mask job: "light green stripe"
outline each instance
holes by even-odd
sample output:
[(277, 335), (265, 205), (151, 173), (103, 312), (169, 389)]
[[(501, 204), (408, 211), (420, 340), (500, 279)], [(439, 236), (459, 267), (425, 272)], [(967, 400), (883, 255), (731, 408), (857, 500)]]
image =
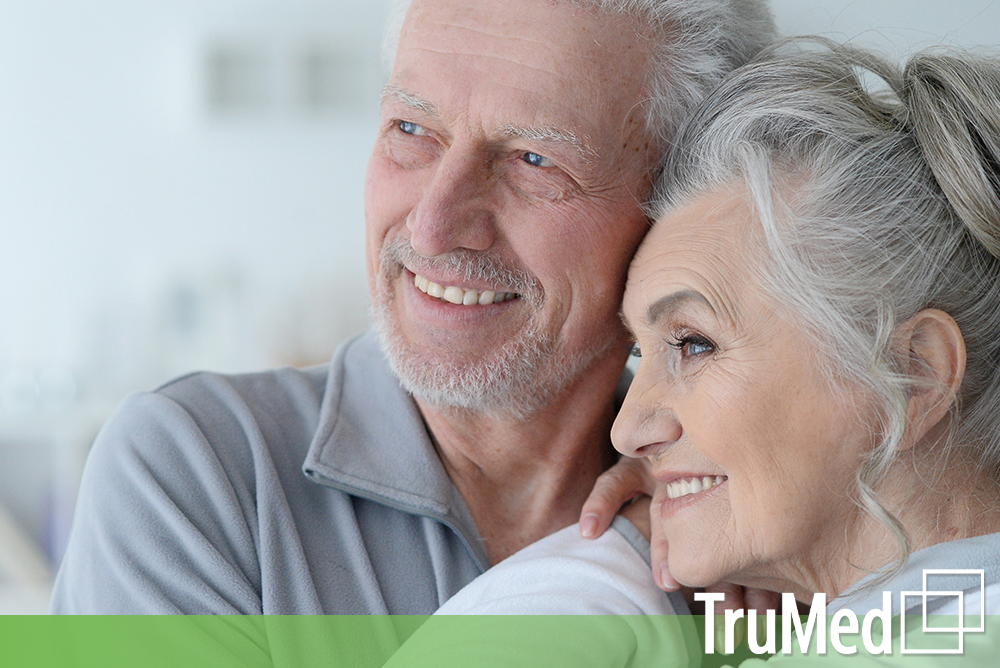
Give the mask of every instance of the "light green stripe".
[[(9, 617), (0, 617), (0, 668), (218, 667), (279, 668), (377, 668), (387, 664), (390, 668), (524, 666), (579, 668), (585, 666), (647, 666), (659, 668), (711, 667), (752, 657), (744, 643), (736, 657), (703, 657), (704, 640), (697, 633), (705, 627), (704, 617), (469, 616), (428, 618), (424, 616), (149, 616)], [(949, 666), (1000, 666), (1000, 618), (990, 616), (985, 633), (966, 633), (964, 656), (901, 656), (898, 637), (894, 639), (892, 657), (866, 657), (859, 635), (843, 637), (846, 643), (860, 647), (859, 656), (839, 658), (829, 645), (827, 656), (779, 655), (772, 662), (776, 667), (897, 666), (904, 668), (935, 668)], [(919, 634), (919, 618), (909, 618), (918, 622), (906, 639), (911, 647), (947, 648), (954, 645), (955, 635)], [(935, 625), (955, 625), (957, 620), (938, 617)], [(772, 665), (752, 660), (746, 668)], [(978, 623), (978, 619), (965, 619), (966, 626)]]

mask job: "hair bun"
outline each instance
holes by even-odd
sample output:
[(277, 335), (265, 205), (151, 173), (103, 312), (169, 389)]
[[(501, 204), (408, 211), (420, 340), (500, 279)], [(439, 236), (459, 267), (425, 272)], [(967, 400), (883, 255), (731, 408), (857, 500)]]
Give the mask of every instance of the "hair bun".
[(996, 61), (970, 56), (957, 57), (934, 54), (921, 54), (910, 61), (905, 68), (903, 97), (907, 107), (909, 124), (928, 165), (949, 202), (974, 237), (993, 255), (1000, 258), (1000, 68)]

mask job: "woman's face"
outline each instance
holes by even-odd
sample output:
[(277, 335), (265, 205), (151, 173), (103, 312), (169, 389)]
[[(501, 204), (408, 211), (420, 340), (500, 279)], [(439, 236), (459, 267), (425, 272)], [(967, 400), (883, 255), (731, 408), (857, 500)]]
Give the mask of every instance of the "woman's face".
[(871, 447), (870, 416), (860, 392), (830, 383), (821, 372), (820, 359), (810, 337), (783, 306), (765, 293), (756, 274), (763, 256), (763, 233), (742, 196), (724, 193), (706, 195), (659, 221), (643, 242), (630, 268), (622, 312), (641, 352), (642, 360), (611, 435), (617, 449), (626, 455), (650, 458), (659, 487), (656, 499), (669, 545), (670, 573), (682, 583), (698, 587), (724, 580), (774, 587), (808, 584), (819, 588), (844, 546), (857, 512), (848, 495), (863, 454)]

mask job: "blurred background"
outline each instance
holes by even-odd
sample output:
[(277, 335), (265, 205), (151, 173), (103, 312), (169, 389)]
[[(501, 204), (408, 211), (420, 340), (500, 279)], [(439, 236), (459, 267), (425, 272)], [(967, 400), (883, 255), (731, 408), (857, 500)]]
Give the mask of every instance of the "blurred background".
[[(389, 0), (89, 0), (0, 1), (0, 613), (45, 613), (52, 577), (65, 545), (82, 465), (97, 430), (123, 396), (197, 368), (233, 372), (326, 362), (339, 343), (369, 326), (364, 260), (362, 192), (365, 166), (377, 123), (377, 97), (386, 77), (379, 64), (379, 43)], [(783, 34), (820, 33), (901, 55), (927, 45), (994, 46), (1000, 26), (1000, 3), (982, 0), (942, 3), (936, 0), (775, 0), (772, 4)]]

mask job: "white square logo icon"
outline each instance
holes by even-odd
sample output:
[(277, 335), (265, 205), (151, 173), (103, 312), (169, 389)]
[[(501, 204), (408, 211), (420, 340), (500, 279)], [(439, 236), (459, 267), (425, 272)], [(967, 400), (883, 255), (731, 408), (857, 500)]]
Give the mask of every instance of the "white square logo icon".
[[(985, 575), (983, 569), (924, 569), (922, 592), (900, 592), (901, 628), (901, 654), (962, 654), (964, 650), (964, 634), (972, 632), (985, 632)], [(907, 599), (921, 599), (922, 632), (926, 634), (953, 634), (957, 643), (956, 647), (924, 648), (906, 648)], [(957, 621), (952, 625), (944, 626), (932, 625), (929, 620), (929, 599), (934, 599), (934, 603), (940, 603), (942, 599), (954, 599), (957, 603)], [(965, 592), (975, 586), (974, 582), (978, 582), (979, 594), (979, 626), (965, 626)], [(928, 577), (934, 577), (936, 582), (940, 579), (953, 586), (960, 583), (960, 588), (935, 590), (929, 590)], [(947, 619), (952, 619), (950, 614)]]

